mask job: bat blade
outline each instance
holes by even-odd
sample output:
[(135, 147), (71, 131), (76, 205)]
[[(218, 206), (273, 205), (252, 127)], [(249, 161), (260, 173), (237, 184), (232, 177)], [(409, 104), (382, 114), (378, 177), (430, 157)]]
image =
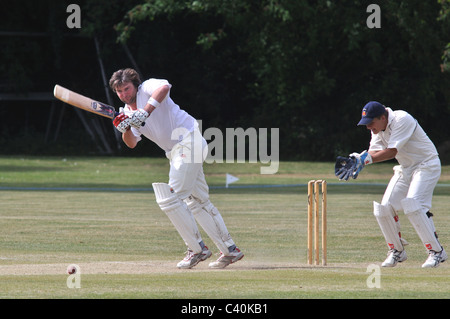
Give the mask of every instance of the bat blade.
[(120, 113), (116, 112), (114, 107), (92, 99), (72, 91), (59, 85), (55, 85), (54, 90), (54, 96), (58, 99), (66, 103), (81, 109), (112, 119)]

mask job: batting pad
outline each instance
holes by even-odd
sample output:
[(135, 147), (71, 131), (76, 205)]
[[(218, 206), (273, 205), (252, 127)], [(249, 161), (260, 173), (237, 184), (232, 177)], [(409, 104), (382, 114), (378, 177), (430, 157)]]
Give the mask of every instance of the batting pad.
[(394, 219), (390, 206), (386, 205), (382, 205), (374, 201), (373, 203), (374, 207), (374, 214), (382, 232), (385, 238), (387, 244), (390, 249), (394, 249), (398, 251), (403, 251), (404, 249), (398, 230), (398, 228)]
[(220, 251), (225, 255), (229, 255), (228, 247), (235, 245), (228, 231), (224, 221), (220, 213), (216, 207), (208, 200), (206, 202), (202, 203), (195, 197), (191, 195), (185, 201), (193, 214), (195, 218), (200, 225), (214, 242)]
[(194, 217), (187, 207), (187, 205), (180, 199), (178, 197), (174, 190), (166, 183), (154, 183), (152, 184), (156, 199), (156, 200), (162, 211), (164, 211), (169, 218), (188, 247), (196, 254), (202, 252), (202, 248), (199, 243), (202, 240), (196, 223)]
[(422, 241), (424, 245), (427, 250), (432, 250), (437, 252), (441, 251), (442, 248), (435, 235), (435, 231), (432, 223), (426, 214), (422, 212), (422, 208), (420, 204), (416, 199), (412, 198), (404, 198), (401, 202), (404, 212), (415, 229), (418, 235)]

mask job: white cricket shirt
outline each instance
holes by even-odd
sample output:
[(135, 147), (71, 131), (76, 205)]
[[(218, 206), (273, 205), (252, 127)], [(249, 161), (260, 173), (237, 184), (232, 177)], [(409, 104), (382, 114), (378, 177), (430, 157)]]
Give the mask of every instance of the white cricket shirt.
[[(132, 127), (131, 129), (134, 135), (138, 138), (138, 143), (141, 139), (141, 134), (155, 143), (166, 152), (169, 152), (175, 144), (179, 142), (198, 126), (196, 120), (190, 115), (179, 107), (170, 97), (170, 90), (166, 97), (147, 119), (144, 126), (138, 129)], [(171, 84), (166, 80), (153, 78), (143, 82), (139, 87), (137, 92), (136, 103), (138, 109), (143, 109), (155, 90), (162, 86), (167, 85), (171, 88)], [(131, 117), (134, 112), (128, 105), (125, 105), (124, 112), (127, 116)]]
[(394, 111), (390, 108), (385, 108), (389, 111), (388, 120), (388, 124), (385, 131), (382, 131), (377, 134), (372, 133), (369, 151), (379, 151), (388, 148), (396, 148), (398, 152), (395, 158), (403, 168), (407, 168), (414, 167), (438, 156), (438, 153), (435, 146), (415, 119), (407, 112), (399, 110)]

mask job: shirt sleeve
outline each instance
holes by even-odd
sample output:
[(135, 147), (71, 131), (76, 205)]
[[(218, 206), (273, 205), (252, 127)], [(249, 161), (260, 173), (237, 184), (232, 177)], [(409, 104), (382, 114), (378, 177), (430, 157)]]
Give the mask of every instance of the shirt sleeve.
[(151, 78), (153, 79), (146, 80), (142, 85), (142, 89), (144, 92), (150, 96), (152, 95), (154, 91), (161, 87), (165, 85), (168, 85), (170, 89), (172, 86), (167, 80), (161, 79), (157, 79)]
[(393, 122), (391, 126), (391, 134), (387, 148), (395, 148), (399, 150), (406, 144), (414, 132), (417, 125), (416, 121), (411, 115), (407, 114), (407, 115), (400, 117)]
[(373, 134), (372, 132), (371, 137), (371, 139), (369, 149), (369, 151), (380, 151), (386, 148), (386, 147), (384, 144), (382, 139), (381, 139), (379, 134)]
[(141, 141), (142, 139), (141, 134), (138, 129), (137, 129), (133, 127), (130, 128), (133, 134), (136, 138), (137, 139), (137, 143)]

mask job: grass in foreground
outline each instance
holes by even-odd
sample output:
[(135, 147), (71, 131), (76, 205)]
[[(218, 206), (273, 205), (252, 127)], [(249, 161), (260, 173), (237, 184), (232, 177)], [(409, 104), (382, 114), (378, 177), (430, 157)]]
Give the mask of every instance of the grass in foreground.
[[(407, 261), (393, 269), (381, 269), (381, 288), (367, 288), (367, 266), (383, 262), (387, 249), (372, 213), (372, 201), (381, 199), (384, 186), (365, 186), (364, 174), (359, 176), (361, 185), (330, 185), (328, 200), (328, 267), (307, 267), (306, 262), (306, 187), (260, 188), (212, 188), (210, 197), (222, 213), (233, 238), (245, 253), (245, 259), (224, 270), (209, 270), (205, 263), (190, 271), (179, 270), (174, 266), (183, 256), (185, 248), (167, 217), (158, 209), (152, 192), (60, 191), (0, 191), (0, 298), (214, 298), (278, 298), (448, 298), (450, 287), (449, 264), (429, 270), (419, 268), (426, 257), (424, 248), (405, 216), (400, 214), (404, 237), (410, 242)], [(148, 187), (154, 181), (165, 181), (168, 161), (161, 159), (143, 159), (81, 158), (77, 159), (37, 158), (30, 159), (0, 158), (0, 186), (42, 186), (103, 187), (112, 185), (122, 188)], [(328, 170), (330, 163), (281, 163), (279, 176), (260, 176), (253, 165), (204, 165), (211, 185), (223, 186), (226, 172), (240, 177), (238, 184), (303, 184), (313, 177), (336, 182)], [(444, 245), (449, 242), (450, 217), (446, 212), (450, 204), (450, 189), (441, 186), (436, 192), (433, 210), (441, 241)], [(81, 289), (67, 289), (65, 269), (71, 262), (81, 266)], [(380, 167), (379, 183), (390, 178), (391, 166)], [(205, 240), (213, 252), (218, 251), (205, 234)]]

